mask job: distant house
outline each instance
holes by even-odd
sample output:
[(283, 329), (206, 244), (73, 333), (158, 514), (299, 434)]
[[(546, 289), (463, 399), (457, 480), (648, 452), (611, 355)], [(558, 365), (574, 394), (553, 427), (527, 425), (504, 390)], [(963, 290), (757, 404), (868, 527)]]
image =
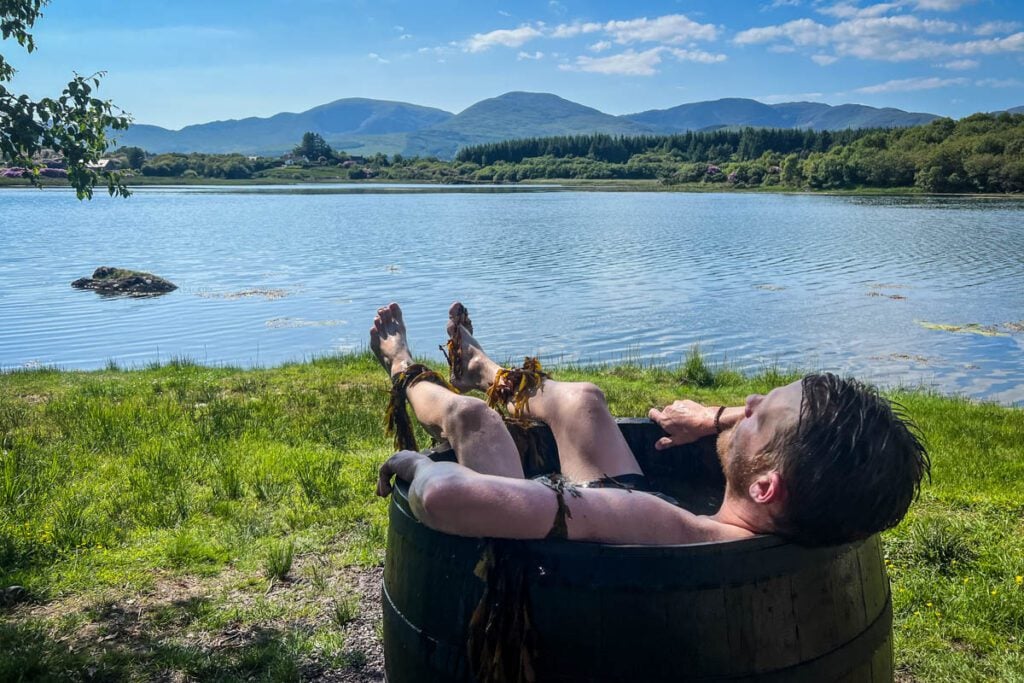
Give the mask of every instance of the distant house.
[(248, 161), (256, 161), (260, 158), (256, 155), (250, 155), (246, 157)]
[(91, 162), (86, 165), (88, 169), (100, 172), (117, 170), (120, 166), (118, 160), (110, 158), (101, 158), (95, 162)]
[(297, 164), (309, 164), (309, 159), (304, 155), (297, 155), (293, 153), (285, 153), (281, 158), (284, 163), (284, 165), (289, 166)]
[(61, 169), (66, 168), (66, 163), (63, 155), (50, 149), (46, 148), (41, 150), (33, 156), (33, 161), (37, 166), (45, 168), (56, 168)]
[(349, 155), (349, 160), (356, 164), (366, 164), (366, 158), (362, 156), (354, 155)]

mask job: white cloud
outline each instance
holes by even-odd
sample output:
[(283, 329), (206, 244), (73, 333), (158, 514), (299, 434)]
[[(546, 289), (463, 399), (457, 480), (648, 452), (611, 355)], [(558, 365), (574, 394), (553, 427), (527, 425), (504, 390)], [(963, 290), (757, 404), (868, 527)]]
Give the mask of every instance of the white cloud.
[(796, 48), (790, 45), (780, 44), (776, 44), (768, 47), (768, 51), (773, 53), (784, 54), (793, 53), (797, 51)]
[(391, 61), (382, 57), (378, 54), (374, 52), (370, 52), (367, 56), (368, 58), (377, 62), (381, 64), (389, 64)]
[(726, 60), (728, 56), (695, 49), (672, 48), (665, 46), (659, 46), (640, 52), (631, 49), (619, 54), (601, 57), (578, 56), (574, 63), (560, 65), (560, 69), (570, 71), (581, 71), (611, 75), (624, 75), (647, 76), (653, 75), (658, 72), (655, 67), (663, 62), (663, 56), (667, 54), (673, 56), (675, 60), (708, 64), (719, 63)]
[(976, 0), (916, 0), (915, 4), (916, 8), (920, 10), (943, 11), (948, 12), (955, 11), (968, 4), (972, 4)]
[(681, 61), (686, 61), (709, 64), (714, 63), (719, 63), (727, 60), (727, 56), (723, 54), (716, 54), (701, 50), (690, 49), (670, 48), (671, 54)]
[(540, 51), (537, 51), (533, 53), (526, 52), (524, 51), (520, 51), (517, 56), (517, 60), (538, 60), (543, 59), (544, 53)]
[(895, 92), (903, 92), (929, 90), (959, 85), (965, 85), (970, 82), (965, 78), (952, 78), (946, 79), (935, 77), (923, 77), (921, 78), (897, 79), (874, 85), (857, 88), (853, 92), (864, 94), (877, 94)]
[(839, 22), (829, 27), (806, 17), (779, 25), (750, 28), (735, 35), (733, 42), (739, 45), (770, 44), (822, 50), (829, 47), (836, 56), (895, 62), (1024, 51), (1024, 32), (1004, 37), (962, 41), (946, 42), (936, 38), (960, 32), (962, 27), (955, 23), (906, 15), (880, 17), (860, 17)]
[(414, 37), (412, 36), (414, 35), (406, 33), (399, 36), (399, 40), (408, 40)]
[(980, 87), (1003, 88), (1015, 88), (1024, 87), (1024, 82), (1014, 78), (1003, 79), (989, 78), (976, 81), (975, 85)]
[(655, 66), (661, 63), (664, 47), (656, 47), (639, 53), (631, 49), (619, 54), (600, 58), (584, 56), (577, 57), (575, 63), (571, 65), (560, 65), (561, 70), (583, 71), (610, 75), (621, 75), (650, 76), (657, 73)]
[[(551, 27), (541, 22), (525, 24), (513, 29), (500, 29), (475, 34), (464, 40), (451, 44), (469, 53), (483, 52), (495, 47), (518, 48), (535, 39), (563, 39), (592, 34), (603, 34), (603, 38), (591, 44), (587, 50), (597, 53), (607, 50), (615, 44), (656, 43), (658, 47), (641, 51), (633, 50), (603, 58), (583, 56), (562, 68), (603, 73), (626, 73), (647, 75), (654, 72), (654, 66), (660, 62), (663, 50), (670, 49), (677, 60), (707, 63), (724, 61), (727, 56), (696, 49), (695, 42), (716, 40), (720, 29), (714, 25), (696, 22), (681, 14), (673, 14), (650, 18), (644, 17), (626, 20), (609, 21), (605, 23), (574, 21)], [(531, 52), (521, 51), (516, 58), (523, 59)]]
[(712, 24), (700, 24), (683, 15), (676, 14), (658, 17), (654, 19), (642, 18), (623, 21), (609, 21), (604, 26), (604, 30), (612, 36), (615, 42), (622, 44), (637, 42), (655, 42), (673, 44), (697, 40), (711, 41), (718, 37), (718, 28)]
[(770, 5), (762, 7), (762, 10), (767, 10), (778, 9), (784, 7), (796, 7), (801, 5), (801, 0), (773, 0)]
[(894, 2), (880, 3), (861, 8), (855, 2), (845, 1), (828, 6), (818, 8), (817, 11), (822, 14), (842, 19), (861, 18), (882, 16), (900, 8), (905, 2)]
[(780, 40), (787, 40), (799, 46), (818, 45), (824, 46), (829, 40), (830, 28), (805, 17), (779, 25), (752, 28), (739, 32), (734, 38), (734, 43), (741, 45), (748, 45), (765, 43)]
[(1013, 21), (990, 21), (977, 26), (973, 31), (976, 35), (983, 36), (993, 35), (999, 33), (1007, 33), (1018, 30), (1022, 26), (1021, 22)]
[(816, 54), (811, 57), (812, 61), (821, 66), (827, 66), (832, 64), (839, 60), (839, 58), (833, 55), (823, 54)]
[(405, 32), (405, 27), (401, 25), (394, 25), (393, 28), (396, 32), (401, 33)]
[(568, 11), (565, 5), (557, 0), (549, 0), (548, 6), (551, 11), (556, 14), (560, 15), (564, 15)]
[(416, 51), (420, 54), (438, 56), (438, 57), (451, 54), (454, 52), (453, 48), (445, 46), (438, 46), (434, 47), (421, 47)]
[(543, 36), (541, 31), (531, 26), (522, 26), (515, 29), (500, 29), (484, 33), (475, 34), (464, 42), (464, 49), (469, 52), (482, 52), (496, 46), (513, 47), (519, 47), (531, 40)]
[[(858, 0), (841, 0), (833, 4), (817, 8), (818, 12), (839, 18), (878, 16), (907, 8), (914, 10), (940, 12), (952, 12), (977, 0), (891, 0), (861, 7)], [(815, 4), (820, 5), (822, 0)]]
[(583, 34), (595, 33), (602, 30), (602, 24), (594, 22), (573, 22), (568, 24), (561, 24), (555, 27), (551, 34), (552, 38), (571, 38)]
[(941, 65), (944, 68), (957, 71), (964, 71), (976, 68), (981, 65), (979, 61), (971, 59), (961, 59), (948, 62)]

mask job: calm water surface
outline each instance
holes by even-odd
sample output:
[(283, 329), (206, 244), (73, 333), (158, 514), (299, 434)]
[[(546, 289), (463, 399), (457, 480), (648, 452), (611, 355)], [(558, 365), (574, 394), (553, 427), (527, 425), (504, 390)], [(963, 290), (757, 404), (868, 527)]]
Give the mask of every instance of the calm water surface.
[[(551, 191), (436, 192), (437, 188), (361, 186), (355, 187), (139, 189), (129, 201), (101, 198), (80, 204), (66, 191), (0, 190), (0, 370), (44, 364), (89, 369), (114, 361), (128, 366), (185, 356), (208, 364), (268, 365), (363, 348), (375, 308), (393, 299), (404, 304), (414, 352), (439, 359), (447, 305), (458, 297), (470, 307), (482, 343), (501, 361), (538, 353), (545, 361), (621, 361), (678, 362), (696, 342), (713, 358), (750, 371), (772, 364), (848, 372), (885, 384), (917, 384), (1009, 403), (1024, 402), (1024, 335), (985, 336), (928, 330), (920, 322), (997, 325), (1024, 321), (1024, 202), (999, 200), (868, 198), (769, 195)], [(155, 299), (107, 298), (68, 286), (101, 264), (153, 271), (179, 284), (180, 290)]]

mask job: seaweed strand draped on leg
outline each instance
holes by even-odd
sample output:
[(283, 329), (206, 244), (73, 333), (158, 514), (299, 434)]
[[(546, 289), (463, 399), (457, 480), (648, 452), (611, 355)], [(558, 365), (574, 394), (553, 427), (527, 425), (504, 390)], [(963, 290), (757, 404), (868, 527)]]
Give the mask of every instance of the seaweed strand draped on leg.
[[(529, 596), (529, 575), (538, 570), (524, 543), (504, 539), (488, 539), (474, 573), (485, 583), (485, 590), (471, 617), (468, 633), (468, 652), (474, 676), (479, 683), (535, 683), (534, 663), (541, 649), (541, 644), (533, 625)], [(535, 479), (555, 492), (558, 508), (547, 539), (568, 540), (567, 518), (572, 518), (564, 495), (580, 497), (582, 492), (572, 483), (557, 473)]]
[(394, 445), (397, 450), (419, 450), (407, 410), (407, 393), (408, 389), (421, 381), (426, 380), (444, 387), (457, 394), (461, 393), (439, 374), (422, 364), (417, 363), (409, 366), (392, 377), (392, 385), (389, 402), (386, 411), (387, 433), (394, 435)]
[(467, 650), (474, 678), (480, 683), (536, 683), (534, 664), (538, 646), (529, 606), (528, 574), (530, 562), (524, 547), (520, 542), (503, 539), (487, 539), (474, 574), (485, 583), (484, 592), (472, 615), (468, 630)]
[(455, 317), (455, 325), (446, 344), (438, 346), (449, 366), (449, 380), (453, 383), (461, 380), (463, 369), (463, 353), (461, 328), (465, 327), (471, 334), (473, 330), (473, 324), (469, 316), (468, 311), (464, 306), (460, 306), (460, 310)]
[[(487, 405), (507, 415), (508, 421), (524, 426), (529, 425), (529, 419), (525, 417), (529, 399), (540, 389), (544, 379), (549, 378), (549, 374), (544, 372), (538, 359), (534, 357), (525, 357), (522, 368), (502, 368), (497, 371), (493, 382), (487, 391)], [(507, 407), (509, 403), (513, 404), (510, 414)]]

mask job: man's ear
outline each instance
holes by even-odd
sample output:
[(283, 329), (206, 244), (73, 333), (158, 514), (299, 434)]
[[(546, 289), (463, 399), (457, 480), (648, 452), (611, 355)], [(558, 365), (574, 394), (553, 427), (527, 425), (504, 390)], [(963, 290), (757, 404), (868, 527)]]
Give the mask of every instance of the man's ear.
[(757, 476), (750, 485), (749, 490), (749, 495), (754, 502), (760, 504), (768, 504), (777, 503), (783, 501), (786, 495), (785, 487), (777, 470), (770, 470)]

